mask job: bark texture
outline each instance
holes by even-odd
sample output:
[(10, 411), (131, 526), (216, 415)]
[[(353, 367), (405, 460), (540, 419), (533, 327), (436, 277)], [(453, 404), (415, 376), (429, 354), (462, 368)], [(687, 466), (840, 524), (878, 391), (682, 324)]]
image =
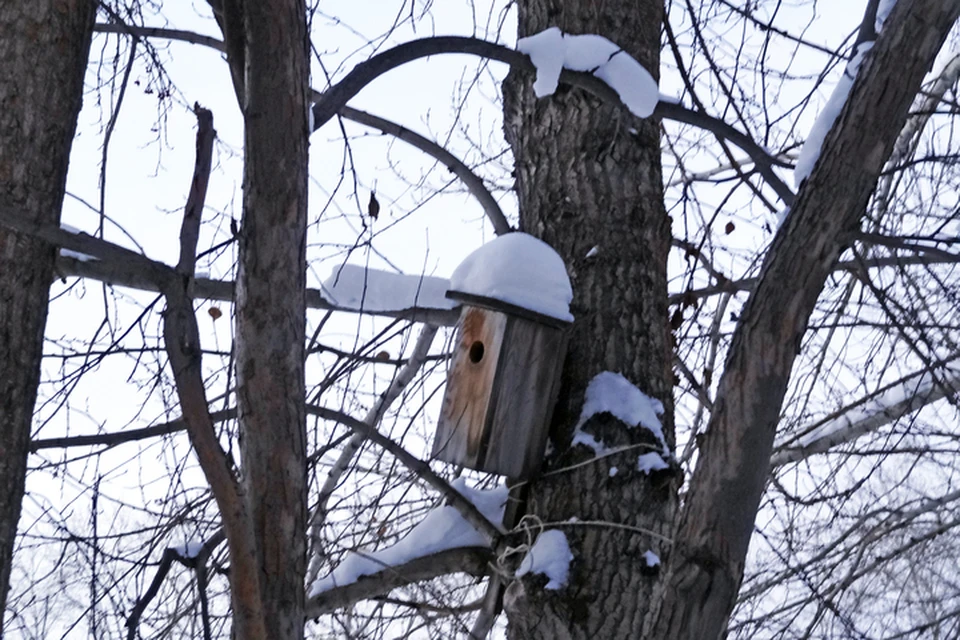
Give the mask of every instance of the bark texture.
[[(27, 221), (49, 225), (59, 224), (70, 150), (80, 106), (96, 3), (86, 0), (41, 1), (28, 3), (12, 2), (0, 4), (0, 202), (19, 211)], [(0, 227), (0, 488), (0, 606), (0, 615), (5, 608), (15, 538), (23, 492), (32, 418), (38, 384), (49, 289), (56, 251), (52, 245)]]
[(853, 241), (866, 205), (924, 77), (960, 11), (957, 0), (899, 0), (859, 76), (845, 108), (828, 137), (816, 167), (802, 187), (788, 219), (776, 237), (766, 257), (757, 288), (748, 301), (733, 339), (717, 397), (660, 594), (645, 637), (698, 640), (717, 638), (724, 633), (739, 590), (745, 558), (762, 492), (769, 474), (769, 461), (782, 403), (792, 366), (814, 305), (843, 248)]
[[(593, 419), (588, 426), (609, 446), (636, 445), (634, 450), (553, 474), (549, 471), (592, 458), (594, 452), (567, 448), (589, 381), (601, 371), (618, 372), (665, 405), (664, 426), (672, 445), (671, 348), (667, 314), (666, 261), (670, 243), (670, 225), (663, 203), (658, 120), (639, 121), (579, 90), (562, 88), (553, 96), (538, 100), (533, 94), (531, 74), (515, 72), (505, 83), (505, 130), (514, 153), (522, 228), (552, 245), (565, 260), (574, 287), (573, 326), (552, 430), (558, 453), (547, 460), (544, 475), (531, 486), (527, 511), (548, 523), (576, 517), (580, 524), (563, 527), (576, 557), (569, 587), (559, 592), (545, 591), (535, 577), (512, 583), (504, 598), (511, 638), (623, 638), (639, 636), (656, 577), (642, 557), (649, 549), (663, 556), (667, 550), (659, 536), (669, 536), (676, 507), (676, 486), (671, 472), (650, 476), (637, 471), (637, 456), (658, 447), (648, 431), (629, 427), (606, 415)], [(519, 3), (519, 37), (556, 26), (568, 33), (599, 33), (618, 44), (657, 76), (663, 6), (660, 0), (588, 2), (581, 0), (527, 0)], [(596, 246), (596, 256), (586, 256)]]
[[(244, 86), (242, 91), (245, 126), (243, 218), (240, 233), (240, 268), (237, 291), (237, 360), (238, 400), (242, 461), (242, 488), (257, 543), (260, 589), (268, 638), (279, 640), (303, 637), (306, 509), (304, 374), (308, 115), (308, 74), (306, 10), (303, 0), (250, 0), (242, 3)], [(234, 563), (253, 559), (231, 558)]]

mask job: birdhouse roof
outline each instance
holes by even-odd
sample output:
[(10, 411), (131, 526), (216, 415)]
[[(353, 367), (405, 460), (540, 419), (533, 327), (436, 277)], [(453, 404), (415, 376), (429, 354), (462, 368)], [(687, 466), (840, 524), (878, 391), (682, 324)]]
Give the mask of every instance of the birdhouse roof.
[(445, 295), (449, 299), (470, 306), (492, 310), (519, 317), (556, 328), (564, 328), (570, 324), (570, 320), (562, 320), (554, 316), (547, 315), (513, 304), (494, 298), (474, 295), (458, 291), (448, 290)]
[(474, 251), (454, 271), (446, 297), (476, 305), (521, 315), (520, 311), (532, 312), (542, 323), (546, 317), (549, 324), (566, 324), (574, 320), (568, 309), (572, 298), (572, 289), (563, 261), (554, 249), (544, 242), (525, 233), (515, 232), (500, 236)]

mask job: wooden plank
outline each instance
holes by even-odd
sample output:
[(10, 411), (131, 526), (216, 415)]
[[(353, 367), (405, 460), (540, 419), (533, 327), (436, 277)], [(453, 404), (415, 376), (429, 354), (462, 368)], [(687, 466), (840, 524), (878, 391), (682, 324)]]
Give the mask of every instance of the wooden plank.
[(565, 331), (513, 316), (508, 322), (498, 368), (496, 384), (499, 394), (490, 419), (488, 453), (484, 462), (484, 470), (516, 478), (526, 478), (536, 472), (541, 464), (552, 412), (555, 405), (567, 339)]
[(489, 409), (491, 397), (495, 395), (494, 380), (498, 367), (503, 338), (508, 319), (505, 314), (485, 309), (465, 306), (462, 312), (452, 361), (434, 443), (433, 454), (438, 459), (472, 468), (481, 467), (486, 450), (484, 430), (492, 415)]

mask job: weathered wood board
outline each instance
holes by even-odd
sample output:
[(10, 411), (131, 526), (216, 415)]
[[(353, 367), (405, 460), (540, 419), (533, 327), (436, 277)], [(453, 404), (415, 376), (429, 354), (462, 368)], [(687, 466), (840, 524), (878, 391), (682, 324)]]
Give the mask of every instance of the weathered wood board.
[(457, 333), (456, 343), (433, 449), (436, 458), (471, 468), (517, 478), (528, 477), (539, 468), (545, 446), (549, 421), (555, 401), (566, 344), (566, 335), (564, 329), (493, 309), (464, 305)]

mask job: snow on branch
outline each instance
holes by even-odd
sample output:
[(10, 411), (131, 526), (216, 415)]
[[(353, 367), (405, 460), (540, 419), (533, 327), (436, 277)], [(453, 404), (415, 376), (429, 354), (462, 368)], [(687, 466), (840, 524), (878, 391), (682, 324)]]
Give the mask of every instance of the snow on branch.
[(819, 157), (824, 142), (846, 103), (864, 58), (871, 49), (897, 0), (871, 0), (867, 6), (852, 54), (828, 101), (819, 114), (801, 149), (794, 172), (795, 186), (799, 188), (801, 184), (810, 174)]
[[(386, 392), (382, 394), (364, 418), (364, 422), (372, 429), (376, 428), (389, 407), (409, 384), (422, 366), (437, 332), (437, 326), (426, 324), (423, 328), (419, 337), (407, 362), (397, 374)], [(318, 497), (317, 504), (311, 517), (309, 532), (310, 542), (316, 552), (321, 548), (320, 531), (326, 519), (329, 498), (340, 484), (349, 464), (367, 438), (365, 434), (356, 431), (342, 450), (337, 460), (330, 469)], [(307, 576), (308, 582), (313, 582), (317, 577), (320, 568), (318, 552), (310, 560)]]
[[(331, 573), (313, 582), (309, 594), (311, 598), (336, 587), (354, 583), (361, 577), (375, 574), (388, 567), (395, 567), (423, 557), (447, 550), (464, 547), (481, 547), (489, 545), (486, 537), (464, 518), (458, 509), (449, 504), (434, 509), (405, 536), (393, 545), (374, 552), (351, 551)], [(465, 478), (459, 478), (450, 485), (472, 503), (489, 522), (501, 522), (508, 493), (506, 487), (499, 487), (489, 490), (479, 490), (467, 486)]]
[(830, 98), (818, 116), (801, 149), (794, 171), (794, 182), (797, 187), (810, 175), (815, 164), (819, 157), (822, 146), (831, 128), (843, 109), (854, 83), (865, 56), (872, 48), (872, 42), (864, 42), (859, 45), (838, 81)]
[[(472, 54), (505, 63), (515, 68), (534, 69), (534, 65), (526, 55), (499, 44), (474, 38), (454, 36), (439, 36), (407, 42), (382, 52), (360, 64), (335, 85), (323, 93), (314, 92), (315, 103), (311, 112), (313, 128), (318, 128), (337, 115), (380, 130), (410, 143), (450, 166), (482, 204), (497, 233), (505, 233), (510, 227), (481, 179), (448, 153), (438, 153), (440, 147), (394, 123), (347, 108), (347, 102), (368, 84), (387, 71), (417, 59), (445, 53)], [(786, 205), (791, 205), (795, 194), (776, 173), (773, 166), (790, 166), (772, 155), (749, 136), (721, 120), (701, 111), (689, 109), (671, 99), (659, 96), (652, 115), (705, 129), (741, 148), (755, 164), (759, 172)], [(598, 76), (569, 70), (560, 72), (560, 81), (585, 89), (607, 101), (633, 102), (632, 88), (624, 86), (624, 79), (638, 75), (625, 58), (615, 63)], [(125, 25), (121, 27), (97, 24), (96, 31), (127, 33), (134, 37), (156, 37), (183, 41), (209, 46), (219, 51), (225, 51), (223, 41), (176, 30)], [(617, 86), (624, 90), (624, 96), (619, 95)], [(635, 106), (643, 102), (638, 98)]]
[(893, 383), (803, 430), (801, 435), (780, 445), (771, 460), (771, 468), (802, 460), (815, 454), (825, 452), (841, 444), (851, 442), (927, 405), (960, 391), (960, 357), (934, 368), (912, 374)]
[(348, 264), (335, 269), (321, 287), (322, 295), (340, 309), (362, 312), (395, 312), (406, 309), (419, 308), (450, 310), (456, 307), (457, 303), (444, 297), (450, 283), (448, 279), (428, 276), (399, 274)]
[(564, 33), (555, 26), (538, 33), (518, 40), (517, 50), (528, 55), (537, 69), (534, 91), (538, 98), (551, 95), (556, 91), (562, 69), (591, 73), (602, 80), (615, 91), (625, 106), (637, 117), (646, 118), (652, 115), (660, 97), (658, 86), (652, 75), (638, 62), (617, 45), (604, 37), (592, 34), (574, 35)]
[(376, 573), (360, 577), (357, 581), (327, 590), (308, 598), (305, 604), (305, 617), (312, 618), (343, 609), (360, 601), (386, 595), (395, 589), (438, 577), (458, 573), (463, 573), (479, 578), (486, 576), (489, 570), (489, 564), (493, 559), (493, 553), (489, 548), (475, 547), (464, 547), (442, 551), (428, 556), (420, 557), (398, 566), (385, 567)]

